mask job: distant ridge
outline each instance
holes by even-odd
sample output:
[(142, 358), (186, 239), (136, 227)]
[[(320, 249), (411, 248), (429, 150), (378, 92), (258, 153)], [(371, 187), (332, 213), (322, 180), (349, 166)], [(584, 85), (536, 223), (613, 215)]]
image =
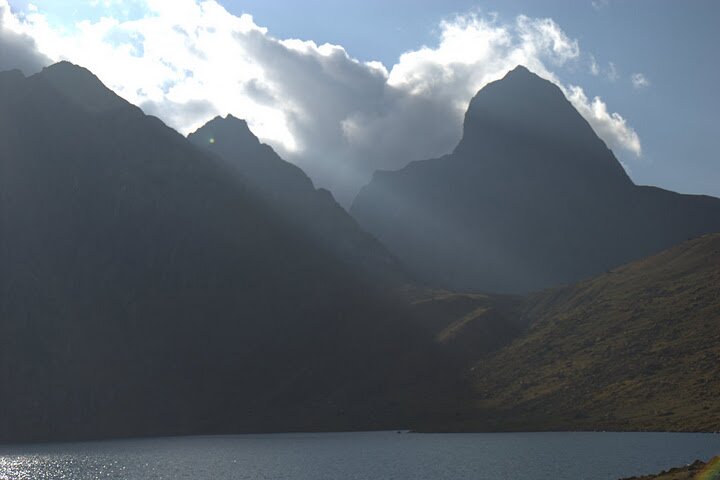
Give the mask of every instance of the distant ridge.
[(613, 154), (556, 86), (521, 66), (480, 90), (471, 102), (465, 117), (463, 138), (452, 153), (437, 159), (413, 162), (398, 171), (379, 171), (356, 198), (350, 212), (368, 232), (372, 233), (421, 278), (433, 285), (455, 289), (518, 293), (573, 282), (658, 251), (701, 234), (720, 231), (720, 200), (713, 197), (682, 195), (652, 187), (635, 187)]

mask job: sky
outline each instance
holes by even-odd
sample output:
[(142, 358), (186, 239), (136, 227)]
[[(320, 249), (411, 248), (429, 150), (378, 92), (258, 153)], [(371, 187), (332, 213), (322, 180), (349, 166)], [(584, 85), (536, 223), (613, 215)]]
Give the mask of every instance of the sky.
[(540, 1), (536, 0), (395, 0), (391, 1), (197, 0), (0, 0), (0, 69), (21, 68), (27, 75), (54, 61), (65, 59), (86, 67), (119, 94), (186, 135), (214, 116), (228, 114), (247, 119), (252, 131), (287, 159), (303, 167), (319, 186), (328, 187), (346, 207), (376, 169), (398, 169), (411, 161), (448, 154), (461, 137), (463, 112), (476, 91), (520, 63), (557, 84), (613, 151), (636, 183), (659, 186), (681, 192), (720, 195), (720, 128), (717, 119), (720, 108), (720, 63), (715, 50), (720, 43), (720, 1), (637, 0), (633, 1), (593, 0)]

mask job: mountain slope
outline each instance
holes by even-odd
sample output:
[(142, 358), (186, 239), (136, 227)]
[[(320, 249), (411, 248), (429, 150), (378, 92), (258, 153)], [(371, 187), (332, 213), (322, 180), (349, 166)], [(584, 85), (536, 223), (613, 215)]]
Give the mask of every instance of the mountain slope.
[(220, 157), (226, 164), (249, 180), (249, 185), (273, 210), (276, 215), (292, 225), (315, 242), (362, 270), (373, 273), (379, 278), (402, 283), (409, 281), (404, 276), (403, 269), (394, 257), (373, 237), (360, 229), (356, 222), (333, 198), (329, 191), (315, 188), (310, 179), (300, 168), (282, 159), (267, 145), (261, 143), (250, 131), (246, 122), (229, 115), (225, 118), (217, 117), (187, 137), (190, 142)]
[(720, 328), (720, 233), (689, 241), (655, 256), (629, 264), (573, 286), (542, 292), (528, 297), (523, 310), (533, 321), (528, 331), (503, 350), (476, 364), (470, 375), (477, 391), (473, 407), (479, 421), (471, 428), (528, 429), (570, 429), (716, 431), (720, 429)]
[(612, 153), (566, 99), (558, 87), (519, 66), (503, 79), (485, 86), (472, 101), (466, 114), (463, 139), (452, 153), (438, 159), (413, 162), (401, 170), (378, 172), (356, 199), (350, 211), (364, 229), (373, 234), (421, 278), (434, 285), (454, 289), (493, 292), (522, 293), (579, 280), (672, 246), (683, 240), (720, 229), (720, 200), (710, 197), (682, 195), (655, 188), (634, 186)]
[(658, 474), (654, 475), (628, 477), (620, 480), (699, 480), (715, 480), (720, 476), (717, 472), (717, 469), (720, 464), (720, 457), (715, 457), (706, 463), (702, 461), (698, 460), (684, 467), (678, 467), (669, 469)]
[[(412, 376), (416, 365), (442, 365), (431, 340), (414, 328), (402, 307), (384, 289), (389, 277), (402, 278), (385, 250), (357, 228), (344, 238), (365, 238), (348, 249), (331, 249), (281, 214), (247, 177), (109, 91), (89, 71), (62, 62), (26, 79), (19, 71), (0, 74), (0, 442), (142, 435), (388, 427), (407, 424), (413, 409), (407, 403), (433, 376)], [(383, 265), (385, 270), (364, 268), (363, 264)]]

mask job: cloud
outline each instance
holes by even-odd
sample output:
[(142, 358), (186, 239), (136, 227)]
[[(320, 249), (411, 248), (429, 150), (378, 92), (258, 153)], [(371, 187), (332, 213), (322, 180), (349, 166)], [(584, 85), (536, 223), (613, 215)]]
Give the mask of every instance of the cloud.
[(619, 75), (616, 65), (613, 62), (609, 62), (608, 67), (606, 73), (608, 79), (612, 82), (618, 81)]
[(589, 54), (589, 73), (594, 76), (604, 75), (606, 79), (612, 82), (616, 82), (620, 77), (618, 70), (614, 62), (608, 62), (606, 67), (602, 67), (598, 62), (596, 58), (593, 54)]
[(610, 148), (624, 148), (639, 157), (642, 153), (641, 142), (636, 132), (628, 126), (627, 122), (619, 113), (610, 113), (605, 103), (597, 96), (590, 101), (581, 87), (571, 85), (567, 88), (562, 87), (566, 96), (575, 107), (589, 122), (598, 135), (610, 144)]
[(650, 85), (650, 83), (645, 76), (641, 73), (633, 73), (631, 76), (631, 80), (634, 88), (639, 89), (644, 88)]
[(597, 62), (595, 57), (591, 54), (590, 55), (590, 73), (594, 76), (598, 76), (600, 73), (600, 68)]
[(38, 52), (35, 42), (32, 37), (21, 32), (19, 19), (12, 13), (7, 0), (0, 0), (0, 71), (15, 69), (19, 69), (26, 74), (31, 74), (36, 72), (50, 63), (50, 59)]
[(400, 168), (410, 161), (442, 155), (452, 150), (460, 138), (464, 113), (473, 95), (490, 81), (496, 80), (520, 63), (559, 85), (573, 104), (612, 148), (640, 154), (640, 140), (621, 115), (610, 112), (600, 98), (589, 99), (580, 87), (563, 84), (554, 72), (581, 59), (578, 42), (568, 36), (554, 20), (520, 16), (509, 22), (500, 22), (496, 16), (462, 15), (441, 22), (437, 44), (408, 51), (389, 69), (378, 62), (361, 62), (350, 55), (342, 46), (274, 37), (249, 15), (233, 16), (214, 0), (194, 1), (131, 0), (142, 5), (142, 16), (121, 19), (108, 15), (96, 21), (83, 21), (67, 29), (51, 28), (41, 12), (29, 12), (17, 25), (16, 31), (35, 41), (40, 51), (54, 60), (66, 59), (88, 67), (120, 95), (186, 134), (216, 115), (229, 113), (247, 120), (253, 132), (284, 156), (304, 168), (317, 184), (330, 188), (346, 206), (375, 170)]

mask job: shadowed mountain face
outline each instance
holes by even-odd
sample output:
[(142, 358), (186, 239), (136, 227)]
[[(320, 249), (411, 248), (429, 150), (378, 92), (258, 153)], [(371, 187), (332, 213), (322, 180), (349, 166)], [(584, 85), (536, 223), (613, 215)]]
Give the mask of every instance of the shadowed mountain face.
[[(686, 409), (677, 418), (704, 429), (706, 381), (717, 377), (716, 338), (706, 334), (717, 310), (717, 238), (712, 236), (576, 286), (529, 296), (463, 294), (414, 286), (396, 259), (298, 168), (282, 160), (234, 117), (214, 119), (187, 139), (113, 94), (87, 70), (62, 62), (26, 79), (20, 72), (0, 72), (0, 442), (149, 435), (410, 427), (499, 428), (570, 427), (596, 428), (609, 403), (601, 396), (566, 399), (564, 387), (587, 393), (596, 382), (621, 393), (629, 380), (636, 389), (610, 406), (631, 405), (612, 426), (654, 425), (640, 401), (668, 386), (660, 380), (671, 377), (698, 401), (672, 404), (677, 388), (659, 399), (656, 408)], [(585, 276), (710, 229), (720, 229), (720, 201), (633, 185), (611, 153), (555, 87), (521, 68), (479, 92), (467, 113), (465, 135), (453, 155), (412, 164), (400, 171), (379, 173), (359, 197), (352, 211), (425, 278), (438, 284), (517, 292)], [(591, 370), (559, 377), (544, 367), (558, 362), (555, 353)], [(563, 412), (548, 420), (540, 415), (554, 408)], [(533, 388), (538, 377), (554, 391)], [(681, 373), (693, 368), (699, 373), (686, 380)], [(526, 377), (517, 391), (517, 371)]]
[(659, 189), (634, 185), (612, 153), (556, 86), (519, 66), (501, 80), (485, 86), (472, 101), (466, 114), (463, 138), (453, 153), (438, 159), (413, 162), (401, 170), (376, 172), (370, 184), (361, 190), (350, 211), (364, 229), (375, 235), (413, 271), (430, 284), (453, 288), (500, 292), (523, 292), (575, 281), (666, 248), (687, 238), (720, 230), (720, 200), (711, 197), (682, 195)]
[[(89, 71), (62, 62), (26, 79), (18, 71), (0, 74), (0, 441), (12, 441), (184, 433), (367, 428), (408, 424), (407, 392), (429, 380), (412, 378), (415, 362), (438, 363), (431, 341), (409, 326), (403, 310), (380, 289), (403, 278), (391, 256), (322, 191), (316, 191), (301, 171), (285, 163), (229, 118), (232, 146), (234, 164), (197, 147), (153, 117), (148, 117), (104, 87)], [(314, 208), (323, 219), (304, 227)], [(296, 210), (279, 212), (281, 205), (297, 202)], [(220, 128), (217, 147), (225, 145)]]
[(258, 197), (263, 199), (277, 217), (288, 223), (316, 243), (364, 272), (375, 274), (375, 280), (394, 282), (407, 281), (397, 260), (374, 238), (360, 229), (356, 221), (335, 201), (330, 192), (324, 189), (315, 189), (309, 177), (298, 167), (282, 159), (269, 146), (259, 142), (249, 129), (246, 122), (229, 115), (225, 118), (217, 117), (195, 132), (187, 136), (190, 142), (218, 156), (232, 170), (249, 180), (248, 185)]

